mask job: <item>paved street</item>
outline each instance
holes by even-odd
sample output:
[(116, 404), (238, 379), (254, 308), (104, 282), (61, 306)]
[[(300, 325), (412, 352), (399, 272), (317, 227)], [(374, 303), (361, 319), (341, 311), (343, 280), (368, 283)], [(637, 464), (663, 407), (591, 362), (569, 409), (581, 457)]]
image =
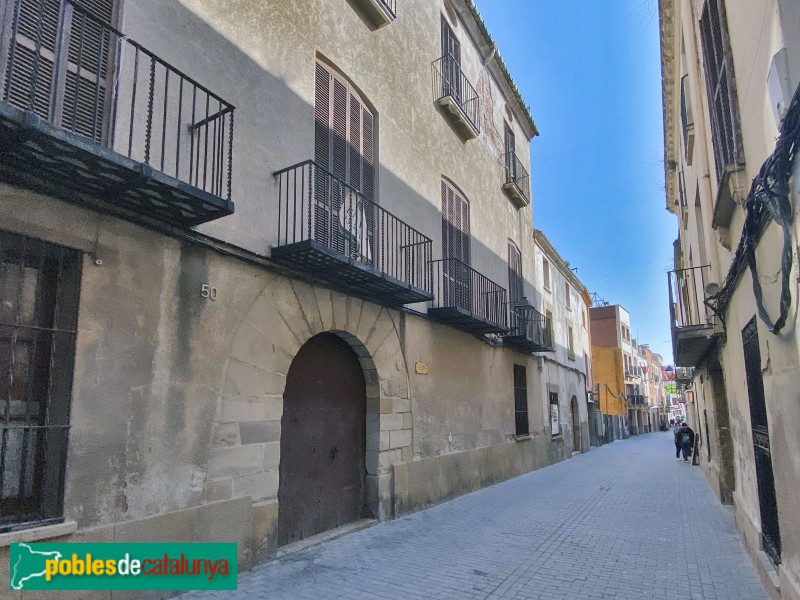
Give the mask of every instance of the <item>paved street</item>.
[(193, 593), (184, 598), (333, 599), (552, 599), (605, 598), (632, 599), (767, 599), (735, 531), (732, 512), (716, 501), (700, 469), (675, 460), (672, 432), (652, 434), (608, 445), (559, 464), (471, 494), (403, 518), (375, 526), (310, 549), (286, 556), (240, 576), (239, 592)]

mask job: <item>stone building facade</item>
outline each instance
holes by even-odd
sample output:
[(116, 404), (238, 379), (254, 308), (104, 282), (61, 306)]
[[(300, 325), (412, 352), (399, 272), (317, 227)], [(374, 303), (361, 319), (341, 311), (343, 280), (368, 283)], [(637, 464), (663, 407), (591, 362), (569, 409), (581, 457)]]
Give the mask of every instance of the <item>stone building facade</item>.
[[(388, 519), (571, 456), (574, 438), (586, 450), (586, 371), (579, 359), (561, 406), (562, 436), (552, 436), (543, 368), (563, 359), (564, 347), (552, 348), (549, 322), (526, 298), (539, 302), (544, 292), (535, 288), (536, 246), (531, 231), (529, 143), (537, 128), (470, 0), (326, 2), (99, 0), (87, 9), (68, 0), (2, 2), (0, 116), (4, 148), (0, 165), (0, 249), (3, 439), (0, 542), (41, 539), (88, 541), (238, 541), (242, 565), (272, 558), (278, 546), (360, 518)], [(335, 507), (325, 513), (319, 493)], [(571, 419), (569, 395), (579, 400)]]
[[(797, 329), (798, 209), (797, 166), (789, 161), (788, 147), (797, 143), (797, 131), (789, 132), (797, 121), (797, 104), (791, 105), (800, 81), (800, 5), (790, 0), (664, 0), (660, 3), (667, 207), (679, 220), (679, 237), (676, 242), (675, 269), (669, 276), (670, 306), (677, 382), (685, 387), (684, 399), (690, 424), (699, 435), (701, 465), (721, 501), (734, 505), (738, 530), (772, 598), (800, 598), (800, 507), (797, 503), (800, 407), (797, 401), (798, 338)], [(751, 194), (764, 162), (772, 155), (783, 172), (764, 170), (778, 197)]]

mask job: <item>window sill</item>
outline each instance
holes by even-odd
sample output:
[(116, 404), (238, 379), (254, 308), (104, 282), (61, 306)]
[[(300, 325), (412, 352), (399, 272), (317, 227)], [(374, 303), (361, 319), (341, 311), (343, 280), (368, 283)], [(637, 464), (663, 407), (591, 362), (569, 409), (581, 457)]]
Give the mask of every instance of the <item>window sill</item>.
[(529, 434), (525, 434), (527, 435), (514, 435), (514, 438), (516, 442), (525, 441), (525, 440), (529, 440), (531, 439), (531, 435)]
[(0, 548), (8, 546), (13, 543), (35, 542), (41, 540), (54, 538), (72, 534), (77, 531), (77, 523), (73, 521), (64, 521), (66, 522), (8, 532), (0, 534)]

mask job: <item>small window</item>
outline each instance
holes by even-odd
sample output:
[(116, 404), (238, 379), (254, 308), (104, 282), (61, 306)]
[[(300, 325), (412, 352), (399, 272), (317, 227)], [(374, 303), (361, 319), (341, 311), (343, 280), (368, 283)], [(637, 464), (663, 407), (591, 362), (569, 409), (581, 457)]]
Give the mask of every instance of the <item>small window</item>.
[(3, 435), (0, 457), (0, 532), (60, 521), (63, 517), (62, 506), (73, 371), (81, 261), (79, 252), (26, 237), (0, 231), (0, 414), (5, 415), (0, 431)]
[(565, 285), (566, 308), (570, 311), (572, 307), (571, 304), (571, 292), (570, 287), (568, 283), (565, 283)]
[(514, 389), (515, 411), (515, 434), (518, 436), (525, 436), (529, 435), (528, 407), (527, 400), (526, 367), (522, 365), (514, 365)]
[(549, 336), (549, 340), (554, 344), (554, 328), (553, 324), (552, 311), (546, 309), (545, 314), (547, 320), (547, 324)]
[(583, 308), (581, 309), (582, 321), (582, 325), (583, 329), (587, 329), (586, 314), (585, 308)]
[(549, 396), (550, 400), (550, 409), (551, 431), (551, 435), (554, 437), (560, 435), (559, 412), (559, 402), (558, 393), (551, 392)]
[(570, 326), (568, 326), (568, 356), (571, 360), (575, 360), (574, 339), (573, 328)]
[(549, 291), (550, 289), (550, 265), (547, 259), (543, 257), (543, 276), (544, 288)]

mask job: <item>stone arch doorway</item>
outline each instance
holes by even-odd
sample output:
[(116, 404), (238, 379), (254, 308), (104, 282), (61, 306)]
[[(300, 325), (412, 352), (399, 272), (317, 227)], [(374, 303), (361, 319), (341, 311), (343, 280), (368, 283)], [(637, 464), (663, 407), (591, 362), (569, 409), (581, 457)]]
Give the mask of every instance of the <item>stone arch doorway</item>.
[(300, 349), (294, 358), (287, 374), (281, 429), (278, 499), (279, 503), (278, 528), (278, 545), (283, 545), (346, 524), (365, 515), (366, 385), (364, 374), (358, 358), (346, 341), (332, 333), (321, 333), (308, 340)]
[(581, 451), (581, 434), (579, 408), (577, 398), (574, 394), (571, 399), (570, 410), (571, 414), (573, 441), (573, 451)]

